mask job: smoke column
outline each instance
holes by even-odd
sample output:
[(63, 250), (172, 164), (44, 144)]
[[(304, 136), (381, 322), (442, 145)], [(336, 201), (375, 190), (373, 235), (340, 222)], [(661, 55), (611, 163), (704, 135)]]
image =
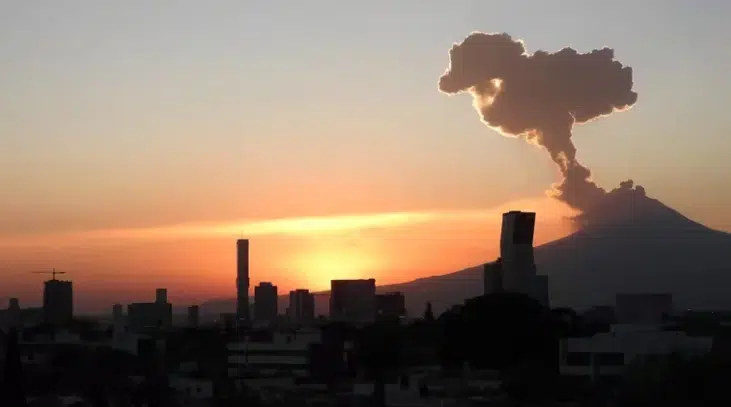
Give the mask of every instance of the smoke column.
[[(459, 44), (454, 44), (449, 53), (451, 63), (438, 82), (439, 91), (451, 95), (468, 91), (473, 97), (473, 104), (485, 124), (506, 136), (523, 138), (546, 149), (563, 174), (563, 181), (553, 186), (552, 195), (579, 210), (586, 211), (595, 205), (607, 192), (591, 181), (591, 172), (577, 160), (575, 147), (571, 139), (573, 126), (619, 111), (628, 110), (637, 100), (637, 94), (632, 91), (632, 70), (614, 59), (614, 50), (606, 48), (582, 54), (571, 48), (564, 48), (554, 53), (540, 51), (527, 55), (523, 42), (505, 34), (489, 34), (474, 32)], [(621, 189), (632, 188), (632, 181), (623, 183)]]

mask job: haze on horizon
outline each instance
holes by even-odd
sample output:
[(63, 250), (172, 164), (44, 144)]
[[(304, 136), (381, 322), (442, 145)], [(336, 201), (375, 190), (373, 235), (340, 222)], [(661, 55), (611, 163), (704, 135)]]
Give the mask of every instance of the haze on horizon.
[(731, 232), (731, 191), (728, 187), (731, 116), (721, 110), (731, 102), (731, 82), (725, 78), (731, 64), (722, 39), (731, 36), (725, 20), (731, 5), (717, 1), (701, 9), (689, 1), (663, 1), (664, 18), (658, 20), (654, 3), (564, 1), (561, 6), (533, 2), (475, 1), (358, 4), (329, 1), (207, 5), (185, 0), (174, 7), (138, 2), (114, 4), (74, 1), (62, 4), (9, 3), (0, 11), (0, 57), (4, 62), (0, 100), (0, 259), (1, 297), (19, 296), (24, 305), (38, 303), (42, 278), (28, 271), (54, 267), (67, 270), (84, 308), (153, 297), (155, 286), (168, 286), (173, 301), (196, 301), (233, 294), (233, 238), (252, 236), (252, 283), (271, 280), (283, 290), (301, 287), (324, 288), (331, 278), (374, 277), (385, 284), (449, 272), (491, 259), (495, 252), (500, 210), (506, 209), (537, 210), (539, 242), (556, 239), (570, 232), (563, 218), (573, 213), (564, 205), (545, 197), (545, 188), (561, 178), (549, 156), (539, 149), (507, 138), (491, 137), (470, 108), (470, 96), (447, 98), (435, 91), (435, 81), (449, 61), (447, 51), (472, 31), (506, 32), (524, 40), (528, 51), (556, 51), (568, 45), (582, 53), (609, 45), (618, 60), (634, 69), (635, 88), (642, 99), (628, 112), (572, 128), (582, 164), (592, 168), (592, 181), (609, 190), (630, 177), (643, 186), (649, 195), (711, 227)]

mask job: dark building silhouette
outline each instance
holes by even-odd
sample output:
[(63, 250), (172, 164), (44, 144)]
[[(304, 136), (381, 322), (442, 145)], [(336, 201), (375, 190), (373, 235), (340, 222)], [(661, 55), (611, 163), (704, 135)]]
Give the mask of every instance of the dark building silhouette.
[(278, 312), (278, 291), (276, 286), (269, 282), (262, 282), (255, 287), (254, 318), (259, 321), (273, 321), (277, 318)]
[(128, 305), (127, 309), (128, 327), (132, 330), (138, 331), (144, 329), (160, 327), (161, 328), (168, 328), (172, 326), (172, 305), (167, 300), (167, 289), (156, 289), (156, 301), (151, 303), (133, 303)]
[(484, 287), (483, 291), (484, 295), (487, 295), (503, 291), (502, 276), (501, 260), (499, 257), (495, 262), (488, 263), (483, 266), (483, 283)]
[(354, 323), (367, 323), (374, 319), (376, 310), (375, 303), (375, 279), (360, 279), (358, 280), (332, 280), (331, 285), (330, 308), (330, 320), (343, 321)]
[(44, 282), (43, 305), (43, 309), (44, 321), (49, 324), (59, 327), (64, 327), (69, 325), (73, 318), (73, 295), (72, 282), (53, 279)]
[(18, 298), (10, 298), (7, 311), (6, 320), (7, 327), (17, 327), (20, 322), (21, 311)]
[(533, 240), (535, 221), (535, 213), (511, 211), (503, 214), (500, 244), (500, 252), (503, 288), (507, 291), (524, 293), (530, 295), (534, 295), (535, 277), (536, 270), (533, 251)]
[(376, 295), (376, 316), (379, 318), (402, 318), (406, 316), (406, 310), (405, 297), (402, 292), (390, 292)]
[(188, 306), (187, 317), (188, 326), (193, 328), (197, 328), (199, 324), (199, 306), (197, 305)]
[(310, 323), (314, 321), (315, 317), (315, 302), (314, 295), (305, 289), (298, 289), (289, 292), (289, 306), (287, 310), (287, 314), (290, 320), (290, 321), (300, 323)]
[(546, 306), (550, 305), (548, 277), (544, 275), (536, 275), (533, 244), (535, 223), (535, 213), (529, 212), (511, 211), (503, 213), (500, 244), (500, 256), (496, 261), (483, 265), (483, 291), (485, 295), (503, 291), (515, 292), (528, 295), (536, 299), (542, 304)]
[(237, 320), (247, 322), (250, 320), (249, 297), (249, 243), (248, 239), (239, 239), (237, 242), (237, 278), (236, 282), (237, 286), (237, 293), (236, 316)]
[(155, 302), (161, 304), (163, 304), (168, 303), (167, 294), (167, 289), (163, 288), (157, 288), (156, 291), (156, 298)]

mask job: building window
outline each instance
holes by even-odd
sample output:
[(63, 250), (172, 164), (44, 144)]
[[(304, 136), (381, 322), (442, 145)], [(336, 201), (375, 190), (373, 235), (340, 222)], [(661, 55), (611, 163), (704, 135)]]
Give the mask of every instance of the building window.
[(568, 352), (566, 356), (566, 364), (570, 366), (589, 366), (591, 363), (591, 357), (590, 353), (586, 352)]
[(610, 353), (597, 353), (595, 356), (595, 363), (602, 366), (624, 366), (624, 354), (617, 352), (612, 352)]

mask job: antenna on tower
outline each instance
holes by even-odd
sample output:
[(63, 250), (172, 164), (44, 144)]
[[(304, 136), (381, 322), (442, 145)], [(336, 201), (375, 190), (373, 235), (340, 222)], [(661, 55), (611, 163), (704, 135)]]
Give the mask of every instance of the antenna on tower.
[(57, 280), (56, 277), (57, 274), (66, 274), (66, 272), (62, 271), (56, 271), (55, 267), (54, 269), (53, 267), (51, 271), (35, 271), (31, 273), (40, 274), (51, 274), (52, 276), (52, 281), (56, 281)]

